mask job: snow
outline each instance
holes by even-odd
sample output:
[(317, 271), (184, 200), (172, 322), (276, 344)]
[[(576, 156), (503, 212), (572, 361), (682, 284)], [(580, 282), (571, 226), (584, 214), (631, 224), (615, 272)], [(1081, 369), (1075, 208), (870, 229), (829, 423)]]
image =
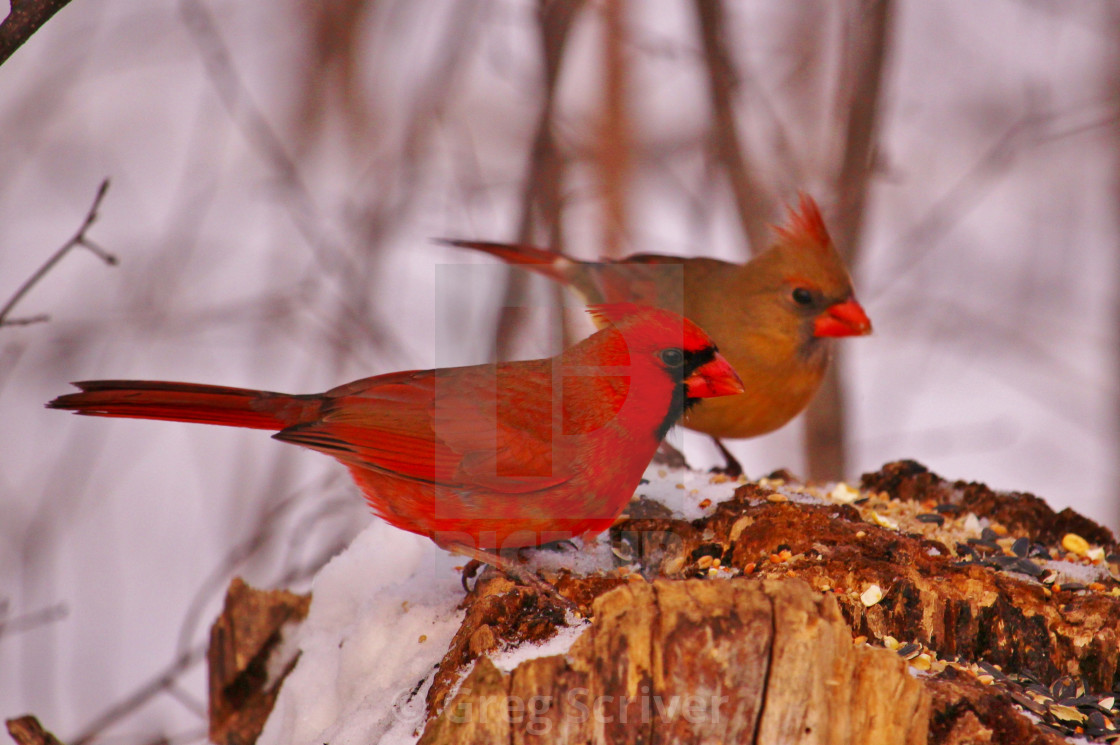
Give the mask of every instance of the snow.
[(1056, 560), (1047, 560), (1040, 562), (1040, 566), (1051, 572), (1055, 582), (1059, 584), (1071, 582), (1075, 582), (1086, 585), (1106, 579), (1111, 575), (1106, 564), (1085, 564), (1072, 561)]
[(444, 655), (464, 615), (457, 607), (463, 594), (456, 566), (463, 563), (462, 558), (440, 550), (427, 539), (395, 529), (377, 520), (319, 572), (312, 586), (313, 599), (309, 616), (291, 640), (300, 649), (300, 661), (284, 683), (271, 716), (259, 740), (262, 745), (328, 742), (334, 744), (415, 742), (414, 730), (423, 721), (424, 697), (436, 665)]
[(581, 620), (562, 629), (553, 637), (539, 644), (528, 644), (517, 646), (512, 646), (491, 657), (491, 660), (498, 669), (506, 673), (510, 672), (519, 665), (528, 660), (540, 657), (562, 655), (566, 654), (576, 639), (584, 633), (590, 622), (585, 620)]
[[(721, 477), (687, 469), (675, 469), (654, 465), (645, 472), (644, 480), (648, 482), (640, 485), (636, 493), (664, 505), (673, 511), (674, 516), (690, 521), (709, 515), (716, 505), (731, 498), (735, 490), (746, 481), (742, 479), (733, 481)], [(701, 508), (705, 500), (711, 501)]]

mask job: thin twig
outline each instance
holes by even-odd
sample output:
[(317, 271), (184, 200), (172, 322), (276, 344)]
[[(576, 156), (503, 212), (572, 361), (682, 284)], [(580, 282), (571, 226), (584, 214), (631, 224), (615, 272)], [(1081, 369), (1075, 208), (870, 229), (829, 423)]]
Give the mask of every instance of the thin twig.
[(946, 234), (981, 202), (982, 198), (1030, 147), (1057, 142), (1120, 122), (1120, 110), (1112, 109), (1103, 114), (1095, 114), (1087, 120), (1065, 125), (1065, 119), (1082, 117), (1084, 106), (1079, 105), (1070, 109), (1043, 113), (1029, 111), (1009, 125), (1006, 129), (965, 173), (931, 205), (924, 216), (894, 242), (895, 246), (913, 246), (921, 248), (905, 253), (896, 250), (894, 254), (904, 256), (895, 265), (880, 273), (885, 282), (861, 293), (865, 299), (879, 300), (894, 291), (909, 288), (903, 280), (915, 271), (920, 263), (933, 254)]
[[(256, 555), (276, 537), (280, 529), (280, 520), (293, 509), (299, 506), (308, 493), (308, 489), (299, 489), (287, 495), (276, 503), (265, 506), (253, 532), (243, 540), (229, 549), (210, 574), (200, 584), (181, 622), (177, 648), (181, 655), (187, 651), (209, 601), (218, 592), (223, 591), (240, 566)], [(325, 490), (338, 476), (333, 473), (309, 489), (315, 491)]]
[(184, 731), (184, 732), (173, 735), (167, 735), (161, 734), (155, 736), (140, 745), (180, 745), (186, 743), (204, 743), (208, 742), (208, 726)]
[(67, 740), (73, 745), (87, 745), (112, 725), (135, 711), (160, 694), (170, 692), (176, 684), (177, 680), (205, 658), (208, 641), (200, 643), (178, 655), (175, 660), (131, 695), (105, 712), (76, 736)]
[(117, 265), (118, 259), (88, 239), (86, 234), (98, 217), (98, 210), (109, 186), (109, 180), (105, 179), (101, 184), (82, 224), (75, 234), (64, 244), (18, 288), (14, 294), (0, 310), (0, 327), (7, 325), (26, 325), (46, 320), (50, 317), (42, 314), (28, 318), (9, 320), (8, 316), (21, 299), (71, 250), (79, 246), (85, 248), (109, 265)]
[(0, 619), (0, 637), (10, 634), (25, 632), (65, 618), (69, 612), (67, 606), (62, 602), (48, 607), (6, 620)]
[(68, 4), (71, 0), (12, 0), (9, 14), (0, 25), (0, 64), (4, 63), (8, 58), (56, 13)]
[(206, 72), (219, 99), (234, 123), (275, 172), (284, 189), (282, 202), (313, 257), (327, 275), (343, 289), (339, 305), (351, 326), (363, 332), (374, 345), (382, 347), (395, 346), (397, 341), (388, 328), (375, 322), (364, 309), (367, 288), (354, 286), (356, 278), (362, 277), (353, 259), (355, 252), (330, 235), (323, 227), (324, 221), (296, 162), (290, 155), (282, 139), (263, 112), (253, 101), (214, 18), (201, 0), (179, 0), (180, 15), (198, 48)]
[(168, 695), (180, 702), (185, 708), (200, 719), (207, 720), (207, 705), (182, 687), (178, 682), (171, 682), (165, 689)]

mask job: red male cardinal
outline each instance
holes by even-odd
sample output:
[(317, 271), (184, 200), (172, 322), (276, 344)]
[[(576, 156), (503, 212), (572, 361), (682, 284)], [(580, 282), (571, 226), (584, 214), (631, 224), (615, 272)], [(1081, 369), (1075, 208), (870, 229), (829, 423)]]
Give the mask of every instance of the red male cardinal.
[(46, 406), (88, 415), (196, 422), (279, 431), (272, 437), (330, 454), (346, 465), (375, 513), (396, 527), (429, 537), (443, 547), (508, 569), (507, 564), (486, 550), (534, 546), (578, 535), (594, 535), (608, 528), (630, 500), (647, 464), (667, 430), (699, 399), (743, 392), (741, 381), (704, 331), (672, 312), (624, 304), (606, 304), (591, 310), (606, 327), (552, 359), (393, 373), (359, 380), (316, 395), (298, 395), (185, 383), (137, 381), (96, 381), (75, 383), (82, 391), (57, 398)]
[(743, 394), (698, 403), (688, 411), (682, 422), (688, 428), (720, 438), (748, 438), (780, 428), (806, 407), (820, 384), (830, 357), (830, 338), (870, 334), (871, 322), (854, 296), (850, 277), (828, 234), (816, 203), (803, 193), (798, 210), (791, 209), (787, 225), (777, 229), (777, 242), (744, 265), (713, 259), (642, 254), (600, 263), (583, 262), (557, 253), (530, 246), (455, 240), (446, 243), (487, 252), (512, 264), (520, 264), (575, 289), (589, 303), (635, 302), (675, 310), (707, 331), (745, 382)]

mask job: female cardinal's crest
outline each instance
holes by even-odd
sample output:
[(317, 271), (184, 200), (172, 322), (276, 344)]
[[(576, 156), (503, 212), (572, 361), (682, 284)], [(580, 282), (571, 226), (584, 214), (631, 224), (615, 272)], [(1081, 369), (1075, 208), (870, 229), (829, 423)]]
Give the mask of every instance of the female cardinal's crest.
[(799, 195), (799, 204), (797, 208), (790, 207), (786, 224), (782, 226), (774, 226), (776, 233), (784, 240), (795, 243), (809, 243), (824, 248), (829, 247), (831, 240), (816, 202), (807, 194), (802, 191)]

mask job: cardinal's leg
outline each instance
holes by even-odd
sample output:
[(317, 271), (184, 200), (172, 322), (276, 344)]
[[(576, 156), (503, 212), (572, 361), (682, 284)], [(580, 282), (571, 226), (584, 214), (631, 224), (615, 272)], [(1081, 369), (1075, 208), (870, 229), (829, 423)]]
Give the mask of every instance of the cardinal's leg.
[(579, 614), (579, 606), (561, 594), (557, 588), (541, 578), (534, 572), (497, 552), (490, 552), (460, 543), (449, 543), (441, 546), (447, 550), (472, 559), (464, 569), (464, 587), (466, 587), (466, 574), (469, 569), (472, 577), (480, 564), (486, 564), (494, 567), (516, 582), (529, 586), (541, 593), (556, 598), (563, 606)]
[(683, 453), (663, 439), (650, 462), (670, 468), (679, 469), (679, 468), (688, 469), (689, 466)]
[(732, 479), (737, 479), (743, 475), (743, 468), (738, 460), (723, 444), (718, 438), (712, 437), (713, 441), (723, 456), (726, 464), (723, 468), (715, 467), (710, 470), (714, 473), (721, 473)]

